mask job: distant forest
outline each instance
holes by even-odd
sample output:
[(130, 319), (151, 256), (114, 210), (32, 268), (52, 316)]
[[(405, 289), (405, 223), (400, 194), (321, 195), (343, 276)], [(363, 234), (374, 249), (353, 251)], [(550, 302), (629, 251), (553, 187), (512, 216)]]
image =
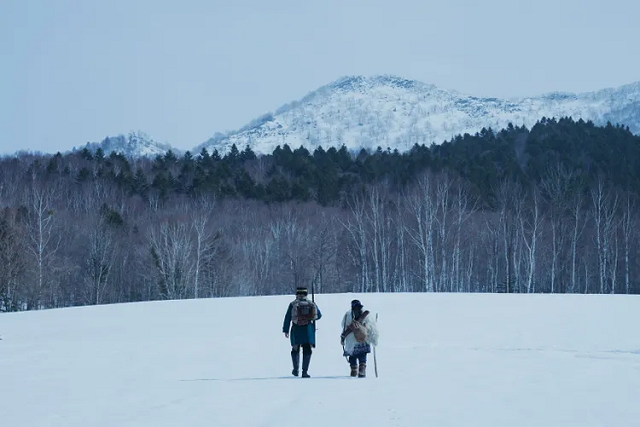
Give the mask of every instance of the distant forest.
[(279, 147), (267, 156), (234, 146), (227, 154), (205, 151), (177, 156), (170, 151), (155, 158), (129, 158), (117, 153), (84, 150), (63, 155), (22, 155), (0, 158), (0, 312), (163, 299), (289, 294), (299, 285), (313, 286), (315, 293), (350, 292), (640, 293), (639, 221), (640, 173), (640, 138), (621, 125), (595, 126), (592, 122), (544, 118), (531, 128), (509, 126), (501, 131), (485, 129), (474, 135), (460, 135), (439, 145), (417, 146), (406, 152), (388, 149), (350, 153), (345, 147), (303, 148)]

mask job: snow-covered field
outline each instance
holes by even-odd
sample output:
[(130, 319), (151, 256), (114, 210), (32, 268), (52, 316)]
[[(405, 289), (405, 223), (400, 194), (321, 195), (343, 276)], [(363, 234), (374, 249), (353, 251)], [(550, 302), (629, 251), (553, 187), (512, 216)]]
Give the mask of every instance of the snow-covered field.
[[(318, 345), (311, 360), (310, 380), (291, 376), (289, 345), (280, 328), (290, 296), (173, 301), (76, 308), (0, 315), (0, 425), (9, 427), (80, 426), (255, 426), (278, 427), (292, 425), (327, 426), (539, 426), (640, 426), (640, 297), (616, 296), (419, 294), (345, 294), (315, 296), (324, 317), (318, 321)], [(375, 376), (371, 356), (367, 379), (350, 378), (339, 340), (341, 318), (352, 298), (360, 298), (367, 309), (379, 314), (380, 343), (377, 352), (379, 378)]]

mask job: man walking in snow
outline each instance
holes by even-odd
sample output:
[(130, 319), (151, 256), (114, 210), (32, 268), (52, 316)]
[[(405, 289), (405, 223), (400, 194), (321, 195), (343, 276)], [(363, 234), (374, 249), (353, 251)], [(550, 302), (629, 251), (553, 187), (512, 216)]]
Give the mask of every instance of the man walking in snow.
[(309, 378), (308, 370), (312, 352), (312, 348), (315, 348), (315, 321), (321, 318), (322, 314), (316, 304), (308, 299), (308, 291), (306, 287), (298, 287), (296, 293), (296, 299), (289, 304), (284, 320), (282, 330), (286, 337), (290, 338), (291, 348), (291, 355), (293, 366), (292, 375), (298, 376), (299, 372), (300, 346), (303, 349), (302, 378)]
[(351, 302), (351, 310), (347, 311), (342, 320), (342, 328), (341, 341), (344, 351), (343, 355), (347, 357), (351, 370), (350, 375), (353, 377), (357, 376), (362, 378), (366, 376), (366, 370), (367, 354), (371, 352), (371, 346), (377, 345), (379, 335), (376, 323), (368, 311), (363, 311), (363, 306), (360, 301), (356, 299)]

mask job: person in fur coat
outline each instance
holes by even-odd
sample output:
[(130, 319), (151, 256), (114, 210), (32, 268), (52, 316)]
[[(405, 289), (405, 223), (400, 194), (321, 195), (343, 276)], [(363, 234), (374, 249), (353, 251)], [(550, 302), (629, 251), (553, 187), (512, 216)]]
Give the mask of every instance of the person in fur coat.
[[(350, 375), (353, 377), (357, 376), (362, 378), (366, 376), (366, 372), (367, 354), (371, 352), (371, 346), (377, 346), (379, 334), (375, 320), (372, 315), (367, 312), (368, 315), (362, 320), (363, 313), (363, 306), (360, 301), (356, 299), (351, 302), (351, 310), (347, 311), (343, 317), (342, 322), (341, 344), (343, 345), (344, 351), (343, 355), (347, 357), (351, 370)], [(355, 321), (353, 320), (358, 320), (364, 327), (366, 331), (366, 339), (362, 342), (358, 342), (355, 333), (348, 330), (349, 326)]]

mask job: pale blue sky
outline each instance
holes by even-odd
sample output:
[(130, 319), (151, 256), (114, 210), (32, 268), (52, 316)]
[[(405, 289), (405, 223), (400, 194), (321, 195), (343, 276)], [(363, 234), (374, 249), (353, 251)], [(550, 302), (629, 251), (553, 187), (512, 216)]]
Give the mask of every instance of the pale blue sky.
[(483, 0), (328, 0), (318, 1), (284, 0), (127, 0), (0, 0), (0, 153), (10, 153), (20, 149), (55, 152), (137, 129), (182, 149), (192, 148), (217, 132), (234, 129), (341, 76), (359, 74), (393, 74), (480, 96), (506, 97), (538, 94), (555, 90), (581, 92), (616, 86), (640, 80), (640, 2), (636, 0)]

